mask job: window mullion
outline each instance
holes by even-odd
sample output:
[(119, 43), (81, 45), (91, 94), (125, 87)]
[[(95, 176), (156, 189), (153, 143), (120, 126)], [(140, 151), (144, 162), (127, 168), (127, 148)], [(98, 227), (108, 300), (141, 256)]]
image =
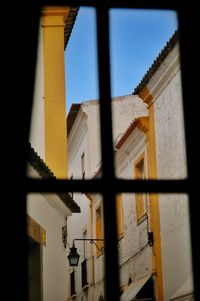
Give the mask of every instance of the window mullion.
[(108, 16), (108, 12), (105, 1), (100, 1), (99, 5), (97, 8), (97, 26), (98, 48), (99, 85), (100, 93), (100, 122), (101, 134), (102, 168), (103, 175), (102, 176), (102, 190), (103, 202), (104, 224), (105, 250), (105, 292), (106, 300), (119, 300), (119, 282), (118, 259), (117, 236), (116, 211), (115, 200), (116, 193), (115, 190), (115, 185), (113, 147), (112, 124), (111, 98), (110, 93), (110, 71), (109, 48), (109, 30), (108, 26), (109, 22)]

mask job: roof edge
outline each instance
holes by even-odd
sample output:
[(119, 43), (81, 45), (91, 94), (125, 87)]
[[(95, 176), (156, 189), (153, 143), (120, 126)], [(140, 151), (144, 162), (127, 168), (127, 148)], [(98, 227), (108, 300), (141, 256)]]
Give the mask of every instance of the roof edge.
[(173, 49), (177, 43), (179, 39), (179, 33), (178, 29), (177, 29), (169, 40), (161, 51), (158, 56), (154, 61), (140, 82), (136, 87), (133, 92), (132, 95), (139, 95), (140, 93), (149, 82), (152, 77), (158, 69), (161, 64), (167, 56)]
[[(55, 179), (56, 181), (56, 177), (54, 174), (49, 168), (46, 164), (41, 158), (31, 145), (30, 141), (28, 144), (28, 152), (27, 161), (36, 171), (43, 179)], [(70, 193), (57, 193), (55, 192), (59, 197), (61, 200), (65, 205), (67, 207), (71, 210), (72, 213), (77, 213), (81, 212), (80, 208), (77, 204), (73, 199)]]
[(117, 142), (114, 146), (114, 147), (117, 152), (126, 141), (135, 128), (137, 128), (141, 130), (142, 132), (146, 133), (148, 129), (148, 123), (149, 117), (147, 116), (142, 116), (138, 117), (133, 120), (132, 121), (122, 136)]
[(72, 32), (72, 30), (74, 26), (79, 9), (79, 7), (70, 7), (69, 12), (66, 18), (64, 29), (64, 49), (66, 49), (68, 42)]

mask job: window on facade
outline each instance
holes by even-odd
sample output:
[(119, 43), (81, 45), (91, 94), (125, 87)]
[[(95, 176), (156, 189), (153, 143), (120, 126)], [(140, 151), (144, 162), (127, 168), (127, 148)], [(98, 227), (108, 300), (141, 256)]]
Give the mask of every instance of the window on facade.
[(123, 234), (123, 201), (122, 194), (117, 194), (116, 199), (116, 203), (117, 219), (117, 226), (118, 238), (122, 238)]
[[(137, 222), (138, 224), (143, 216), (144, 216), (145, 212), (145, 194), (141, 193), (137, 193), (136, 195), (135, 193), (135, 200), (136, 214)], [(143, 155), (135, 162), (134, 167), (135, 179), (137, 179), (141, 180), (145, 178), (145, 170), (144, 159), (144, 155)]]
[(103, 230), (102, 217), (102, 208), (100, 205), (100, 208), (99, 206), (97, 210), (96, 208), (96, 234), (97, 242), (96, 242), (98, 247), (97, 250), (97, 256), (100, 256), (102, 254), (101, 250), (103, 246), (103, 245), (102, 241), (98, 241), (98, 239), (103, 239), (103, 233), (102, 228)]
[(85, 179), (85, 153), (83, 153), (81, 157), (81, 165), (82, 179)]
[[(74, 195), (74, 193), (73, 192), (70, 192), (72, 199)], [(73, 173), (70, 178), (70, 180), (73, 180)]]
[(84, 230), (83, 233), (83, 255), (85, 259), (87, 255), (87, 241), (84, 240), (87, 238), (87, 230)]
[(132, 278), (130, 277), (129, 277), (128, 284), (129, 286), (132, 282)]
[(70, 277), (70, 283), (71, 295), (72, 297), (75, 293), (76, 295), (75, 286), (75, 272), (73, 272), (75, 271), (71, 272)]
[(82, 283), (82, 287), (83, 287), (88, 284), (87, 279), (87, 261), (85, 258), (84, 260), (81, 264), (81, 271)]

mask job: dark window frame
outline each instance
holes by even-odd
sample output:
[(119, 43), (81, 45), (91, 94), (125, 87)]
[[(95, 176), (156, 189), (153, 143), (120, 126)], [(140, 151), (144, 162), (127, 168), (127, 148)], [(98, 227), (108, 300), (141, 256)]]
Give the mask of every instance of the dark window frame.
[(85, 152), (83, 152), (81, 156), (81, 175), (83, 180), (85, 180)]
[(82, 288), (86, 286), (87, 284), (88, 286), (87, 275), (87, 260), (86, 258), (82, 261), (81, 266), (81, 282)]
[(73, 270), (70, 274), (70, 295), (72, 296), (76, 294), (76, 288), (75, 275), (75, 271)]
[[(200, 70), (198, 58), (200, 51), (197, 41), (199, 30), (199, 10), (195, 1), (188, 3), (174, 0), (170, 5), (168, 0), (161, 1), (129, 0), (104, 0), (85, 0), (36, 1), (30, 0), (25, 6), (23, 0), (12, 4), (12, 10), (9, 2), (2, 4), (2, 9), (5, 13), (2, 17), (2, 61), (1, 70), (3, 75), (2, 91), (4, 98), (1, 104), (1, 128), (7, 130), (2, 132), (1, 138), (4, 143), (0, 151), (2, 160), (2, 188), (1, 192), (3, 216), (0, 223), (2, 231), (1, 266), (2, 279), (1, 284), (2, 288), (1, 293), (11, 299), (27, 300), (28, 292), (26, 214), (26, 193), (35, 192), (97, 192), (102, 193), (104, 201), (105, 246), (108, 251), (105, 254), (105, 266), (106, 300), (119, 300), (119, 284), (117, 246), (117, 236), (115, 206), (115, 195), (119, 192), (137, 192), (188, 193), (190, 208), (192, 255), (195, 296), (196, 301), (200, 299), (200, 290), (198, 286), (199, 270), (198, 272), (200, 248), (196, 233), (199, 219), (198, 200), (198, 185), (200, 165), (199, 151), (197, 145), (199, 125), (199, 119), (200, 105), (198, 99), (198, 91), (199, 81), (195, 70)], [(130, 8), (170, 9), (176, 10), (179, 18), (180, 46), (185, 129), (188, 177), (182, 180), (120, 180), (115, 178), (113, 158), (111, 116), (110, 77), (108, 10), (113, 7)], [(102, 178), (94, 180), (42, 180), (26, 178), (26, 167), (27, 147), (33, 94), (37, 46), (37, 36), (40, 13), (40, 8), (44, 5), (56, 5), (64, 5), (96, 6), (97, 16), (99, 78), (102, 164)], [(13, 185), (15, 187), (13, 196), (12, 189)], [(11, 277), (15, 280), (11, 282)]]

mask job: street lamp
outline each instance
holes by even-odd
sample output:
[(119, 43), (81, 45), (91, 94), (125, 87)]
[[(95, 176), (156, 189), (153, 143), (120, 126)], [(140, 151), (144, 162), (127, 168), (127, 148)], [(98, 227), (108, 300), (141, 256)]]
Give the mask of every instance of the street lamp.
[(78, 266), (78, 264), (80, 256), (77, 251), (77, 248), (75, 246), (75, 240), (80, 241), (90, 241), (91, 244), (95, 244), (96, 248), (102, 253), (103, 253), (104, 249), (103, 247), (99, 248), (97, 244), (96, 245), (95, 241), (104, 241), (104, 239), (74, 239), (73, 241), (73, 245), (70, 249), (70, 252), (68, 256), (67, 255), (69, 262), (70, 266)]
[(69, 261), (70, 266), (78, 266), (78, 264), (80, 256), (77, 252), (77, 248), (75, 246), (73, 241), (73, 245), (70, 249), (70, 254), (67, 256)]

